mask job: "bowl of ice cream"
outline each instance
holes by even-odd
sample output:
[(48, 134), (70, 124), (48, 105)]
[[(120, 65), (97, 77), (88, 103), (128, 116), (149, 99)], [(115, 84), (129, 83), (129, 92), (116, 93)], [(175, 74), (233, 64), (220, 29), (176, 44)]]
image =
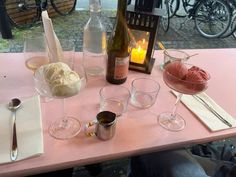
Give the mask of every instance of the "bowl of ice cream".
[(175, 60), (177, 61), (170, 62), (165, 64), (164, 68), (163, 77), (164, 82), (172, 89), (178, 92), (186, 94), (195, 94), (203, 91), (207, 88), (210, 77), (209, 73), (202, 69), (202, 68), (189, 64), (183, 62), (179, 60)]
[(57, 63), (52, 63), (44, 65), (39, 68), (35, 71), (34, 76), (35, 87), (39, 94), (46, 97), (49, 97), (64, 98), (76, 95), (80, 90), (82, 85), (82, 79), (80, 75), (76, 72), (72, 70), (71, 69), (68, 65), (62, 62), (55, 62)]

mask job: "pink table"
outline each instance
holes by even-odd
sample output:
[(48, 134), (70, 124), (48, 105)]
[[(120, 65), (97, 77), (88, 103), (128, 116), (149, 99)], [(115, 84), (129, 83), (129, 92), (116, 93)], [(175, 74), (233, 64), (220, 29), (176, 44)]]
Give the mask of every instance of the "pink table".
[[(153, 78), (160, 83), (161, 89), (156, 104), (149, 109), (143, 110), (139, 110), (129, 105), (128, 112), (118, 119), (116, 136), (111, 140), (107, 141), (101, 141), (94, 137), (87, 138), (82, 131), (76, 138), (66, 141), (62, 141), (56, 140), (49, 136), (47, 130), (48, 126), (60, 112), (60, 102), (56, 100), (46, 103), (42, 103), (42, 117), (44, 133), (44, 144), (45, 152), (43, 155), (33, 158), (9, 164), (0, 165), (0, 176), (20, 176), (34, 174), (82, 165), (112, 159), (130, 156), (149, 152), (186, 146), (193, 144), (206, 142), (234, 136), (236, 135), (236, 128), (212, 133), (184, 106), (180, 105), (178, 111), (185, 119), (187, 124), (185, 130), (178, 132), (170, 132), (162, 128), (157, 122), (157, 116), (160, 112), (171, 110), (175, 101), (175, 97), (169, 92), (169, 88), (162, 82), (162, 74), (158, 67), (163, 57), (162, 51), (157, 51), (155, 55), (157, 59), (151, 75), (148, 75), (130, 71), (127, 82), (123, 85), (129, 88), (131, 82), (134, 78), (141, 77)], [(235, 75), (236, 67), (236, 49), (207, 49), (203, 50), (185, 50), (190, 54), (198, 53), (200, 54), (190, 59), (189, 61), (208, 70), (211, 75), (211, 79), (209, 83), (209, 89), (205, 92), (234, 117), (236, 117), (236, 100), (233, 94), (236, 90), (236, 79)], [(17, 96), (24, 97), (36, 94), (33, 87), (32, 73), (26, 69), (24, 65), (23, 54), (8, 54), (0, 53), (0, 103), (4, 103), (13, 96)], [(104, 79), (94, 79), (88, 81), (87, 87), (76, 96), (68, 99), (67, 104), (69, 114), (76, 116), (84, 123), (94, 118), (98, 111), (99, 103), (99, 97), (98, 92), (101, 87), (107, 84)], [(81, 60), (79, 52), (76, 59)]]

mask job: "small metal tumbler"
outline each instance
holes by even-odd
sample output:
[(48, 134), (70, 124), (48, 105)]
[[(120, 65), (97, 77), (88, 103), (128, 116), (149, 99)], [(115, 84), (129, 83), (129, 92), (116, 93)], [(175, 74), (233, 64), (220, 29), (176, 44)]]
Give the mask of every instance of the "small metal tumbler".
[[(91, 136), (92, 136), (96, 135), (99, 139), (104, 140), (108, 140), (112, 138), (115, 134), (116, 124), (116, 114), (112, 112), (108, 111), (103, 111), (99, 113), (98, 113), (96, 117), (96, 120), (94, 120), (90, 122), (85, 125), (85, 131), (86, 135)], [(89, 127), (92, 127), (90, 126), (95, 126), (95, 130), (91, 132), (92, 131), (88, 131)]]

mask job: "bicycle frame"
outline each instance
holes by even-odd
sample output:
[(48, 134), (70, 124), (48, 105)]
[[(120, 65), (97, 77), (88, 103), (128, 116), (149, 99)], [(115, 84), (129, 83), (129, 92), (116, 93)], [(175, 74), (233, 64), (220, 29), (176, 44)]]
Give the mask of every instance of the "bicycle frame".
[[(194, 0), (194, 3), (192, 4), (190, 4), (190, 0), (182, 0), (182, 4), (183, 8), (190, 18), (192, 16), (192, 12), (194, 12), (194, 11), (199, 4), (203, 1), (205, 0)], [(193, 7), (189, 9), (186, 8), (189, 7)], [(180, 7), (179, 5), (178, 9), (178, 11)]]
[[(194, 16), (196, 10), (199, 5), (200, 4), (206, 0), (195, 0), (194, 4), (193, 4), (191, 9), (188, 10), (188, 16), (190, 19), (195, 17)], [(185, 1), (183, 0), (181, 0), (183, 1)], [(186, 1), (188, 0), (185, 0)]]
[(183, 7), (186, 13), (188, 13), (188, 11), (187, 7), (194, 7), (196, 3), (196, 1), (197, 1), (199, 0), (194, 0), (194, 3), (192, 4), (190, 4), (190, 0), (182, 0)]
[[(196, 4), (196, 2), (200, 1), (198, 0), (194, 0), (194, 2), (192, 3), (189, 2), (192, 0), (172, 0), (173, 3), (173, 1), (177, 1), (176, 4), (176, 10), (173, 11), (175, 16), (180, 17), (184, 17), (188, 16), (189, 12)], [(180, 9), (183, 9), (186, 14), (184, 14), (184, 15), (180, 13), (179, 15), (178, 12)], [(188, 7), (191, 7), (189, 10)], [(181, 3), (182, 1), (182, 5), (181, 7)]]

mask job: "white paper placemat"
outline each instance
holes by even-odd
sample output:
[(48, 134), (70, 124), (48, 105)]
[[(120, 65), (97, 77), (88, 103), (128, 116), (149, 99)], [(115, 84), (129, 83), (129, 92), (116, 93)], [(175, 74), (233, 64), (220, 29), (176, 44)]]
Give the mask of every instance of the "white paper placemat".
[[(196, 99), (191, 95), (183, 95), (181, 99), (181, 102), (198, 117), (200, 121), (201, 121), (212, 131), (217, 131), (226, 129), (231, 128), (225, 124), (212, 113), (202, 104)], [(205, 93), (203, 92), (197, 95), (201, 98), (213, 108), (219, 114), (232, 125), (232, 129), (234, 127), (236, 127), (236, 119), (229, 114), (212, 99)], [(173, 92), (175, 95), (179, 93), (173, 91)]]
[[(43, 147), (43, 134), (41, 116), (39, 97), (38, 96), (34, 96), (29, 98), (22, 100), (22, 106), (17, 110), (16, 115), (16, 128), (17, 134), (18, 152), (18, 156), (17, 160), (20, 160), (34, 156), (42, 154), (44, 152)], [(12, 115), (11, 111), (7, 107), (8, 103), (0, 105), (0, 163), (4, 163), (11, 162), (10, 158), (10, 154), (12, 135)]]

